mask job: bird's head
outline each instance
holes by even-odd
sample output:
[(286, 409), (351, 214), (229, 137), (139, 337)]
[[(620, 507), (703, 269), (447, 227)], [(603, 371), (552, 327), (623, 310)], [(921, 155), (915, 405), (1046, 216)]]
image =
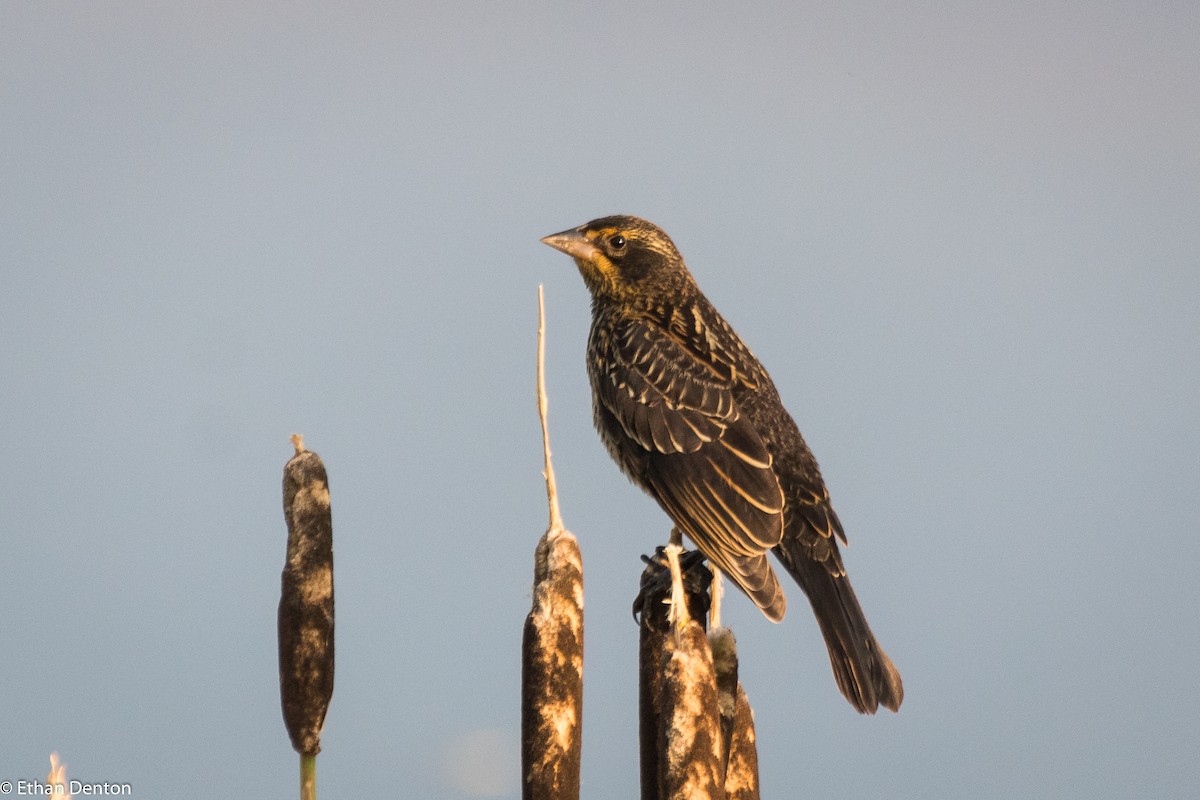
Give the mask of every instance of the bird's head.
[(615, 303), (623, 305), (652, 304), (666, 297), (681, 297), (694, 284), (675, 245), (663, 230), (648, 221), (633, 216), (611, 216), (594, 220), (578, 227), (542, 238), (542, 242), (573, 257), (588, 289), (597, 303)]

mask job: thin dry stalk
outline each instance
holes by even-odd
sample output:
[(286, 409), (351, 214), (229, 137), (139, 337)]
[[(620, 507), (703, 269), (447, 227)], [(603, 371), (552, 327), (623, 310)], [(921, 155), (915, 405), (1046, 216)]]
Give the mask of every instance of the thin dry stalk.
[(550, 452), (547, 416), (548, 405), (544, 379), (545, 318), (543, 294), (540, 286), (537, 364), (537, 393), (542, 432), (550, 526), (536, 546), (532, 608), (525, 621), (522, 652), (522, 785), (524, 800), (579, 800), (580, 776), (583, 682), (583, 586), (582, 561), (576, 538), (565, 529), (560, 512)]

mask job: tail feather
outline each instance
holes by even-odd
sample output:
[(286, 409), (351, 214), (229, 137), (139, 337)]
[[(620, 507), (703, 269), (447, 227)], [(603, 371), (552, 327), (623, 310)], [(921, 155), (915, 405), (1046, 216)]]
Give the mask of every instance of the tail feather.
[(834, 675), (841, 692), (860, 713), (874, 714), (880, 705), (897, 712), (903, 700), (903, 686), (899, 672), (874, 637), (848, 578), (843, 574), (839, 576), (832, 575), (825, 565), (814, 561), (803, 554), (799, 541), (786, 535), (784, 541), (774, 549), (784, 566), (806, 593), (826, 643)]

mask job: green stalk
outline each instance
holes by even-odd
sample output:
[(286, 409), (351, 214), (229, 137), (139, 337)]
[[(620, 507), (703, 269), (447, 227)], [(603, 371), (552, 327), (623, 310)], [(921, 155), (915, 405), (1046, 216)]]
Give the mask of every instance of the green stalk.
[(316, 754), (300, 754), (300, 800), (316, 800)]

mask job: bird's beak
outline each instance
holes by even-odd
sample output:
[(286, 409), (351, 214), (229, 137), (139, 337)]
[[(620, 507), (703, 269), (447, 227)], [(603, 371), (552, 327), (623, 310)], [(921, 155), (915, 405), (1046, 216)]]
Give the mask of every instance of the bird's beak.
[(582, 261), (592, 261), (599, 252), (598, 248), (577, 228), (543, 237), (540, 241), (547, 245)]

